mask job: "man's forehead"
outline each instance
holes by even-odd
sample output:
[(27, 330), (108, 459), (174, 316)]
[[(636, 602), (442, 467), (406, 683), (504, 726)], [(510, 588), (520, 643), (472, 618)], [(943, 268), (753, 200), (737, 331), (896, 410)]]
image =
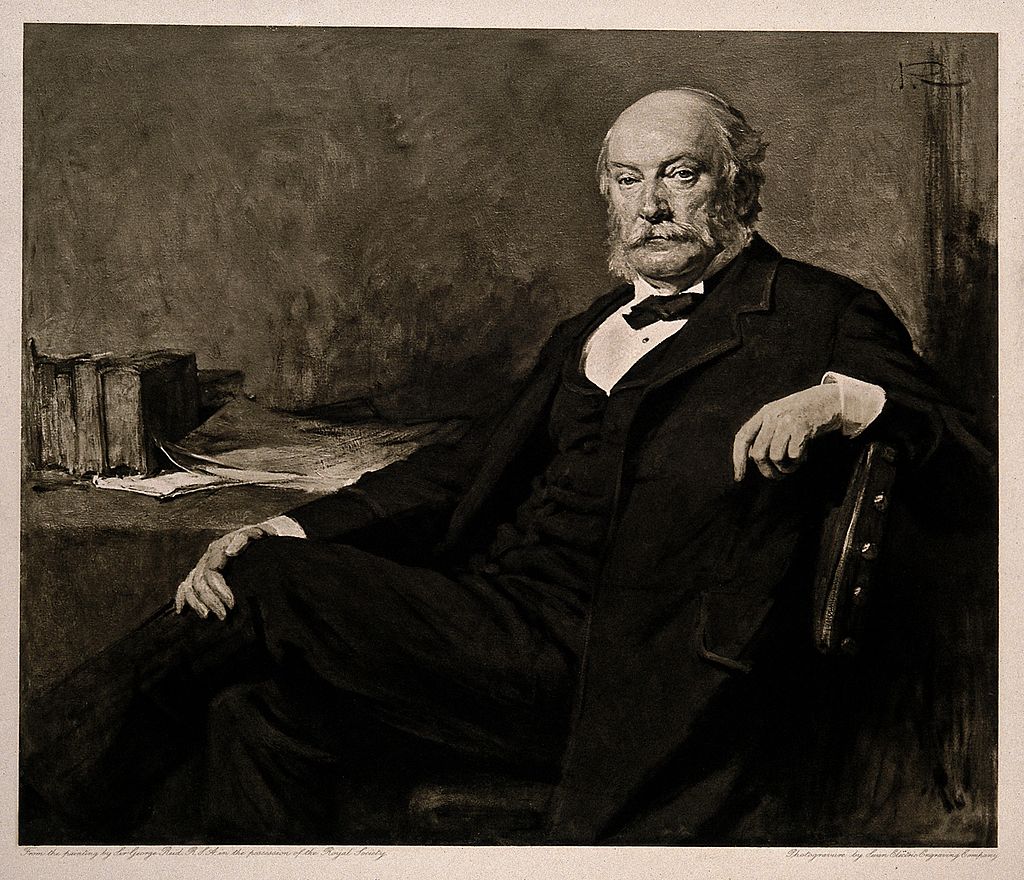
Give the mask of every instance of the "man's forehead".
[(683, 156), (699, 161), (712, 162), (720, 155), (720, 139), (714, 116), (704, 101), (692, 96), (667, 94), (648, 96), (630, 107), (620, 115), (610, 131), (608, 143), (608, 161), (613, 164), (656, 165)]

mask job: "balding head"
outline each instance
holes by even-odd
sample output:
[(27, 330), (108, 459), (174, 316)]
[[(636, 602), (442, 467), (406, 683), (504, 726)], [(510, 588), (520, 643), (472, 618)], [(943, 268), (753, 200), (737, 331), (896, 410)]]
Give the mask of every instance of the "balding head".
[(712, 145), (722, 162), (723, 184), (738, 196), (737, 215), (739, 220), (749, 226), (753, 225), (761, 210), (759, 198), (763, 177), (761, 168), (766, 146), (757, 130), (749, 125), (741, 112), (720, 97), (710, 92), (689, 87), (680, 87), (648, 94), (625, 109), (615, 121), (605, 137), (599, 156), (597, 169), (600, 190), (605, 197), (609, 195), (610, 182), (608, 155), (610, 149), (628, 144), (671, 140), (683, 133), (704, 144)]
[(693, 280), (725, 259), (747, 240), (760, 210), (759, 197), (764, 144), (736, 109), (714, 94), (689, 87), (649, 93), (622, 112), (606, 135), (598, 163), (599, 186), (609, 205), (611, 258), (612, 271), (627, 278), (638, 272), (648, 278), (673, 283)]

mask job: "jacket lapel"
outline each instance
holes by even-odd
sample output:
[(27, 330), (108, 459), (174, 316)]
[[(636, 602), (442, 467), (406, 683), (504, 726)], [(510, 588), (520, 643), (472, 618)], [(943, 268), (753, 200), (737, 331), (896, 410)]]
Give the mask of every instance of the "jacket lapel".
[(538, 364), (506, 416), (501, 420), (490, 439), (487, 454), (473, 482), (453, 514), (442, 548), (449, 548), (459, 540), (466, 526), (499, 480), (509, 464), (546, 414), (565, 361), (576, 349), (577, 342), (601, 317), (632, 295), (632, 285), (622, 285), (596, 300), (590, 308), (560, 325), (542, 353)]
[(665, 343), (665, 348), (648, 380), (648, 392), (653, 390), (742, 345), (743, 341), (740, 318), (743, 314), (770, 311), (774, 278), (781, 256), (771, 245), (755, 234), (751, 243), (725, 270), (721, 279), (683, 328)]
[[(683, 328), (669, 340), (644, 393), (648, 392), (743, 344), (739, 318), (741, 314), (770, 310), (772, 284), (780, 256), (776, 250), (756, 234), (750, 245), (726, 270), (719, 283)], [(632, 289), (629, 284), (617, 288), (597, 300), (589, 309), (561, 325), (542, 354), (539, 364), (509, 412), (496, 429), (488, 445), (488, 452), (475, 479), (453, 515), (443, 547), (451, 547), (461, 537), (465, 528), (497, 483), (511, 461), (546, 413), (566, 358), (576, 350), (581, 339), (602, 316), (627, 299)]]

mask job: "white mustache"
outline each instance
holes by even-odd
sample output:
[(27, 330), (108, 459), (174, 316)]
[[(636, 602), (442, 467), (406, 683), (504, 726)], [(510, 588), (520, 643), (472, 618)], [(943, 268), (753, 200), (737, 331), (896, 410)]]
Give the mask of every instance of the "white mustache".
[(706, 231), (699, 229), (695, 227), (674, 222), (667, 222), (655, 226), (645, 225), (631, 234), (625, 241), (627, 247), (634, 248), (639, 247), (648, 242), (656, 240), (679, 241), (690, 241), (695, 240), (707, 243), (709, 236)]

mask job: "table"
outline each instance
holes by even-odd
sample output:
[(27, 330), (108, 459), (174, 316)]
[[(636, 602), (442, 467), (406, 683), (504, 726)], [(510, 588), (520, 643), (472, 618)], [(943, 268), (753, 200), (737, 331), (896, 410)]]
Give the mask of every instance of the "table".
[(97, 489), (88, 483), (39, 473), (25, 482), (22, 499), (21, 684), (24, 698), (38, 691), (137, 625), (169, 598), (212, 539), (239, 526), (273, 517), (317, 496), (303, 491), (251, 486), (228, 487), (163, 501), (132, 493)]

